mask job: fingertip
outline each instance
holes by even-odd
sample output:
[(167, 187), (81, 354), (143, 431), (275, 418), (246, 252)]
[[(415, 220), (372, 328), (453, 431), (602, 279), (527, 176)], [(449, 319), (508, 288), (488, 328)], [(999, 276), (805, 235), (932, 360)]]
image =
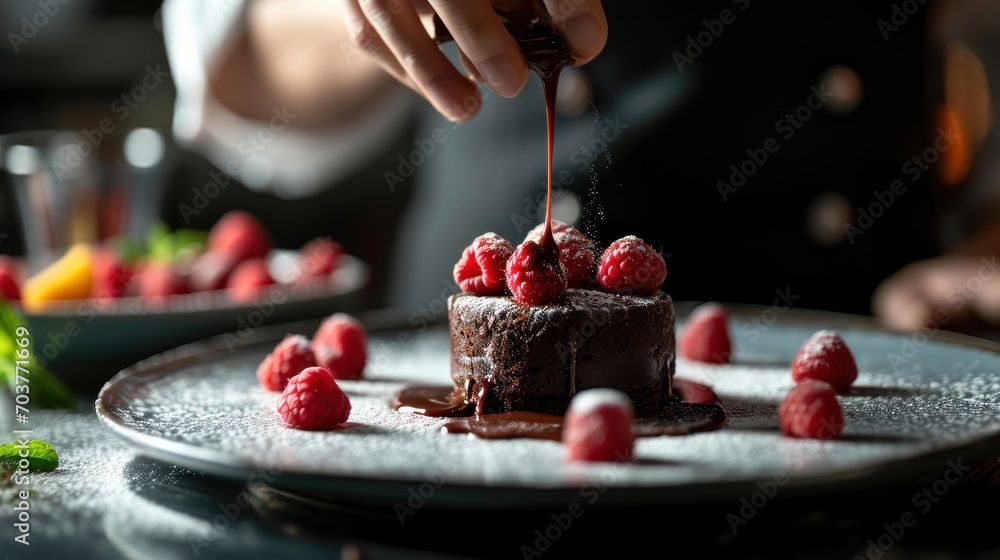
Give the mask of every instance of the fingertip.
[(500, 53), (485, 59), (478, 64), (479, 73), (494, 92), (506, 98), (513, 98), (522, 90), (528, 79), (528, 69), (527, 64), (523, 56), (504, 53)]
[(427, 98), (441, 114), (453, 122), (464, 122), (476, 115), (481, 105), (481, 97), (478, 87), (471, 81), (456, 74), (455, 76), (449, 75), (435, 77), (425, 85), (424, 90)]
[(583, 13), (569, 18), (559, 26), (565, 42), (576, 59), (578, 65), (591, 61), (601, 53), (606, 45), (608, 32), (606, 24), (602, 24), (592, 13)]

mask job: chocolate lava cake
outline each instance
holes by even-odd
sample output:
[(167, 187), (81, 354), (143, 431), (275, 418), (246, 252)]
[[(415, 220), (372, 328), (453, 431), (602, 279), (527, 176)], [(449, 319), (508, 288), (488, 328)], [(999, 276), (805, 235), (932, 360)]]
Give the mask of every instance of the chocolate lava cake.
[(451, 374), (457, 389), (481, 413), (528, 411), (563, 414), (576, 392), (597, 387), (614, 387), (629, 395), (638, 409), (660, 405), (674, 399), (671, 386), (675, 368), (674, 310), (670, 296), (660, 290), (650, 296), (619, 295), (588, 289), (569, 289), (556, 300), (544, 305), (519, 305), (510, 296), (461, 294), (449, 298), (449, 323), (451, 335)]

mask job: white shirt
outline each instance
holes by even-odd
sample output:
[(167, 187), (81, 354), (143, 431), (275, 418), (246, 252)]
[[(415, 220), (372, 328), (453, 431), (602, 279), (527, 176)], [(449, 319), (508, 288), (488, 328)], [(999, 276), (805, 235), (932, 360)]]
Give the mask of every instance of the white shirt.
[(239, 166), (235, 179), (254, 190), (266, 190), (284, 198), (307, 197), (333, 185), (356, 170), (401, 130), (413, 109), (412, 96), (402, 88), (364, 118), (352, 119), (352, 125), (317, 130), (285, 125), (295, 117), (285, 106), (272, 108), (276, 116), (268, 121), (253, 120), (235, 114), (213, 96), (208, 83), (213, 68), (244, 31), (246, 0), (164, 0), (161, 10), (167, 55), (177, 92), (172, 127), (175, 140), (179, 145), (202, 154), (214, 165), (224, 171)]

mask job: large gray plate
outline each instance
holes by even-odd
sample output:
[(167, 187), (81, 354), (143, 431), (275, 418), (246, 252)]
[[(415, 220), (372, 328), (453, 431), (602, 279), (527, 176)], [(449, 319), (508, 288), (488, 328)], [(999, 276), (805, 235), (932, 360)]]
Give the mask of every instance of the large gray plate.
[[(448, 340), (446, 328), (372, 329), (368, 380), (341, 383), (354, 405), (347, 428), (329, 432), (307, 432), (282, 428), (272, 408), (278, 395), (261, 390), (253, 373), (260, 360), (287, 331), (308, 332), (308, 327), (289, 325), (258, 336), (259, 343), (231, 351), (219, 339), (187, 346), (124, 370), (105, 385), (95, 405), (105, 426), (148, 455), (175, 464), (249, 484), (265, 481), (280, 489), (308, 493), (324, 500), (385, 507), (404, 502), (415, 492), (432, 495), (420, 507), (450, 511), (483, 507), (554, 507), (568, 500), (601, 496), (600, 506), (684, 504), (739, 500), (760, 489), (759, 482), (781, 480), (783, 495), (814, 495), (888, 483), (908, 477), (946, 473), (950, 461), (966, 465), (1000, 455), (1000, 354), (992, 343), (942, 332), (912, 336), (883, 331), (865, 319), (840, 315), (791, 311), (778, 315), (770, 308), (732, 307), (731, 330), (739, 346), (735, 365), (710, 366), (678, 361), (678, 375), (706, 382), (719, 394), (731, 420), (722, 430), (694, 435), (640, 439), (636, 447), (638, 461), (629, 465), (572, 465), (565, 463), (561, 444), (549, 441), (523, 440), (490, 441), (440, 432), (441, 420), (391, 411), (389, 404), (395, 392), (410, 383), (448, 383)], [(854, 352), (861, 372), (853, 389), (841, 398), (848, 424), (841, 440), (820, 442), (783, 437), (778, 430), (776, 407), (792, 384), (788, 367), (802, 341), (818, 329), (837, 329)]]

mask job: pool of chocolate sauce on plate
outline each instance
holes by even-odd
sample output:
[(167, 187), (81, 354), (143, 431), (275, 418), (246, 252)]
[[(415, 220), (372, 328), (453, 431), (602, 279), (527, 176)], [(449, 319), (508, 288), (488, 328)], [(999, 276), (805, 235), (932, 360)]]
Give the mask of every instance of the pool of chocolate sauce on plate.
[[(396, 410), (434, 417), (451, 418), (443, 427), (445, 432), (471, 434), (484, 439), (499, 439), (528, 438), (561, 441), (563, 416), (526, 411), (482, 414), (475, 411), (475, 406), (463, 398), (460, 391), (450, 386), (419, 386), (402, 390), (397, 395), (391, 407)], [(718, 403), (696, 402), (686, 402), (686, 394), (697, 395), (713, 394), (703, 386), (690, 380), (674, 378), (673, 382), (674, 390), (679, 396), (680, 400), (669, 402), (658, 407), (636, 410), (637, 437), (646, 437), (666, 435), (683, 435), (721, 428), (727, 421), (726, 413)]]
[[(558, 252), (551, 229), (552, 179), (556, 97), (559, 77), (563, 69), (574, 62), (574, 58), (560, 37), (541, 0), (493, 0), (494, 9), (502, 22), (521, 47), (530, 69), (538, 75), (542, 83), (545, 101), (547, 130), (547, 198), (545, 228), (541, 237), (541, 246), (558, 260)], [(396, 410), (434, 417), (453, 418), (443, 426), (445, 432), (471, 434), (484, 439), (530, 438), (561, 441), (563, 416), (524, 411), (486, 414), (467, 401), (457, 388), (449, 386), (420, 386), (405, 389), (398, 393), (392, 406)], [(716, 403), (684, 402), (685, 387), (690, 387), (692, 395), (705, 394), (704, 387), (688, 380), (674, 379), (674, 389), (682, 397), (656, 408), (636, 411), (636, 436), (682, 435), (718, 429), (726, 423), (727, 417), (723, 408)], [(439, 43), (452, 40), (446, 27), (435, 17), (435, 38)]]

